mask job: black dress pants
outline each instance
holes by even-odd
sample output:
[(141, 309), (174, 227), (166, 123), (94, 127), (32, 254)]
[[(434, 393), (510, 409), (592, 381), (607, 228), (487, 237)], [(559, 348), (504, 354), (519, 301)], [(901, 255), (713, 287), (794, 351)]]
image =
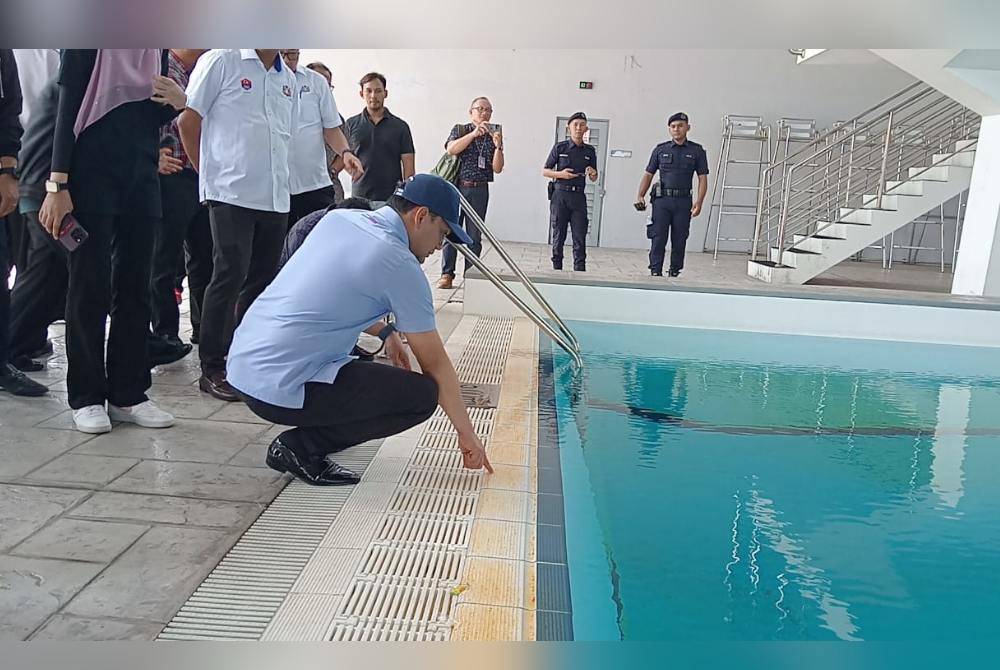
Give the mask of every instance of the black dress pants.
[[(66, 314), (66, 344), (68, 360), (67, 384), (69, 405), (73, 410), (107, 401), (117, 406), (128, 407), (147, 400), (145, 392), (151, 385), (146, 340), (150, 318), (148, 282), (154, 230), (158, 223), (156, 217), (93, 214), (74, 212), (78, 221), (89, 234), (89, 239), (69, 255), (69, 273)], [(105, 360), (105, 327), (109, 314), (112, 321), (107, 339)]]
[(336, 201), (336, 193), (332, 185), (323, 188), (298, 194), (292, 195), (290, 199), (290, 212), (288, 218), (288, 229), (292, 227), (303, 217), (315, 211), (327, 208)]
[(353, 361), (341, 368), (333, 384), (309, 383), (305, 384), (305, 401), (302, 409), (292, 409), (276, 406), (243, 394), (246, 404), (254, 413), (268, 421), (294, 427), (279, 435), (281, 442), (308, 461), (317, 462), (327, 455), (367, 441), (395, 435), (428, 419), (438, 406), (438, 386), (431, 377), (375, 362)]
[(68, 274), (68, 251), (41, 227), (37, 211), (25, 214), (26, 233), (29, 239), (25, 266), (19, 269), (11, 294), (9, 360), (35, 352), (45, 345), (50, 323), (65, 316)]
[(288, 214), (255, 210), (216, 202), (209, 202), (209, 213), (213, 242), (213, 274), (205, 293), (199, 338), (199, 353), (203, 373), (207, 375), (225, 371), (225, 362), (235, 329), (252, 303), (273, 279), (276, 273), (287, 229)]
[(192, 170), (186, 170), (170, 175), (160, 175), (163, 215), (155, 232), (152, 262), (149, 283), (152, 314), (151, 323), (153, 333), (160, 336), (178, 337), (179, 331), (179, 311), (174, 292), (176, 284), (179, 258), (186, 251), (192, 321), (193, 327), (199, 321), (201, 304), (212, 273), (212, 244), (207, 209), (200, 203), (198, 191), (198, 175)]
[(582, 190), (574, 192), (561, 190), (557, 187), (553, 195), (550, 205), (551, 237), (552, 251), (551, 259), (554, 269), (561, 269), (563, 261), (563, 249), (567, 234), (568, 225), (572, 235), (574, 270), (586, 271), (586, 238), (589, 226), (586, 195)]

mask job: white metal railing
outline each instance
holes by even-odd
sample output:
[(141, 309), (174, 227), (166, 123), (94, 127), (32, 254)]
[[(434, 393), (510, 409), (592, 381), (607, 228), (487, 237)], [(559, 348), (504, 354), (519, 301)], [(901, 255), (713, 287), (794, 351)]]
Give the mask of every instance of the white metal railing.
[(461, 207), (464, 214), (478, 227), (482, 234), (514, 273), (528, 292), (557, 326), (554, 328), (509, 287), (505, 282), (474, 253), (464, 245), (458, 244), (452, 246), (459, 252), (546, 334), (570, 355), (576, 365), (577, 370), (582, 369), (583, 363), (578, 340), (563, 320), (516, 263), (493, 233), (488, 229), (483, 220), (464, 197), (460, 196)]
[[(784, 251), (793, 247), (793, 235), (814, 235), (843, 218), (848, 212), (867, 207), (881, 208), (884, 197), (904, 183), (948, 162), (953, 155), (974, 150), (980, 119), (974, 112), (922, 82), (916, 82), (868, 110), (820, 135), (797, 151), (763, 170), (751, 255), (752, 260), (769, 259), (769, 249), (777, 248), (773, 260), (780, 263)], [(957, 148), (957, 140), (972, 140)], [(919, 172), (909, 175), (910, 168), (920, 168)]]

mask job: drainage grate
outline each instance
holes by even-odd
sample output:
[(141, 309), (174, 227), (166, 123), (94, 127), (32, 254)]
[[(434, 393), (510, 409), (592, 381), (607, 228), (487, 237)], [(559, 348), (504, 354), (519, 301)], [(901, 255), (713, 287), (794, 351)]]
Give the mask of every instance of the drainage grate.
[(466, 407), (485, 408), (496, 408), (499, 401), (500, 386), (497, 384), (463, 383), (460, 386), (460, 394), (466, 406)]
[[(449, 639), (454, 622), (455, 588), (463, 572), (483, 475), (463, 470), (455, 433), (443, 411), (438, 409), (425, 427), (415, 449), (404, 458), (381, 458), (358, 486), (330, 490), (293, 483), (285, 489), (206, 580), (162, 633), (159, 639), (320, 639), (343, 641), (441, 641)], [(492, 317), (478, 319), (456, 368), (475, 429), (486, 440), (491, 433), (515, 321)], [(378, 446), (365, 445), (337, 454), (337, 462), (359, 470), (371, 463)], [(330, 573), (331, 568), (344, 576), (343, 582)]]
[[(158, 636), (157, 640), (256, 640), (260, 638), (331, 525), (346, 503), (354, 487), (313, 487), (293, 480), (274, 500), (185, 603)], [(337, 460), (363, 471), (379, 446), (366, 443), (340, 453)]]

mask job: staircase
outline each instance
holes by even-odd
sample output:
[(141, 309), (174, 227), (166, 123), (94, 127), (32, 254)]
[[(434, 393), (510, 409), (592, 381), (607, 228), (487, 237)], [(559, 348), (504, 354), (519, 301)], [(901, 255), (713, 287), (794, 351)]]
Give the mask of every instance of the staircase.
[(747, 274), (768, 283), (801, 284), (845, 260), (969, 188), (980, 120), (977, 114), (920, 81), (885, 100), (855, 118), (842, 123), (782, 161), (769, 166), (762, 176), (753, 244)]

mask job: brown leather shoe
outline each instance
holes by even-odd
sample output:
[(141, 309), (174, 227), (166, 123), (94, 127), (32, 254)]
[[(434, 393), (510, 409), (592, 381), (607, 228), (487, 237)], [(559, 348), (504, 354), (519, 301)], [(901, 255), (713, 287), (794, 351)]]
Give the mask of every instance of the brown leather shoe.
[(437, 288), (442, 289), (453, 289), (453, 282), (454, 278), (453, 275), (447, 274), (443, 274), (440, 278), (437, 284)]
[(229, 402), (239, 402), (241, 399), (235, 389), (229, 384), (223, 372), (215, 372), (207, 375), (203, 374), (199, 380), (199, 386), (200, 390), (209, 394), (218, 399)]

